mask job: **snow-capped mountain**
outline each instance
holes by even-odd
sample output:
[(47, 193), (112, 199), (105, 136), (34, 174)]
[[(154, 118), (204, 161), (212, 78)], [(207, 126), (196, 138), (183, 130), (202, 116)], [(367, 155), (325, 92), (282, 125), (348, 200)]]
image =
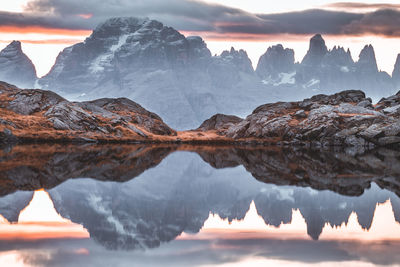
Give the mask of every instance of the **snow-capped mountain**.
[(22, 88), (33, 88), (36, 80), (37, 79), (35, 67), (31, 61), (23, 52), (21, 48), (21, 43), (18, 41), (13, 41), (6, 47), (0, 52), (0, 81), (6, 81), (15, 85)]
[(224, 52), (219, 57), (212, 57), (204, 41), (199, 37), (185, 37), (177, 31), (157, 21), (147, 19), (125, 18), (112, 18), (98, 26), (85, 41), (67, 48), (59, 55), (54, 66), (48, 74), (40, 80), (40, 85), (45, 89), (51, 89), (68, 98), (90, 99), (98, 96), (107, 97), (130, 97), (148, 109), (162, 115), (166, 122), (173, 127), (184, 128), (198, 126), (201, 121), (217, 112), (231, 112), (233, 107), (244, 114), (256, 106), (251, 104), (254, 100), (255, 92), (251, 92), (253, 88), (257, 88), (257, 79), (252, 68), (250, 60), (245, 52), (233, 50)]

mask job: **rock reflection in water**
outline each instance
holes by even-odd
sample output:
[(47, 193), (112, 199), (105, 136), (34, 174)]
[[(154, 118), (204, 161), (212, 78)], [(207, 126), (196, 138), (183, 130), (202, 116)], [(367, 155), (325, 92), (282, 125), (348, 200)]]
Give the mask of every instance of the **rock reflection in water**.
[[(92, 238), (109, 249), (138, 249), (159, 247), (161, 243), (171, 241), (183, 233), (198, 233), (209, 216), (210, 212), (230, 221), (243, 219), (252, 201), (256, 204), (258, 214), (262, 217), (266, 225), (278, 226), (292, 222), (293, 210), (299, 210), (307, 225), (307, 234), (314, 239), (318, 239), (326, 223), (332, 226), (339, 226), (347, 223), (351, 213), (355, 212), (362, 228), (370, 229), (377, 203), (391, 202), (395, 219), (399, 222), (400, 208), (398, 180), (400, 169), (398, 152), (381, 150), (355, 155), (340, 151), (301, 151), (266, 148), (171, 146), (81, 146), (77, 147), (49, 146), (18, 146), (9, 151), (2, 151), (0, 163), (2, 185), (1, 190), (3, 196), (19, 190), (30, 190), (43, 187), (48, 189), (57, 210), (62, 216), (82, 225), (89, 231)], [(93, 179), (69, 179), (87, 177)], [(40, 166), (34, 163), (40, 159)], [(3, 205), (8, 213), (7, 205)], [(11, 195), (3, 197), (2, 201)]]

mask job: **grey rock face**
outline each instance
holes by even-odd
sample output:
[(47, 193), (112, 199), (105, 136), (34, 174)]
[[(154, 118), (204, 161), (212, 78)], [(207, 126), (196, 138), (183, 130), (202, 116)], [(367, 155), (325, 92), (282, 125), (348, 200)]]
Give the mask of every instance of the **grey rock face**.
[(262, 79), (269, 78), (276, 78), (281, 73), (290, 73), (294, 71), (294, 50), (286, 48), (285, 50), (281, 44), (274, 46), (268, 48), (265, 54), (262, 55), (259, 60), (257, 65), (256, 72)]
[(210, 130), (214, 130), (218, 129), (219, 130), (226, 129), (235, 124), (240, 122), (244, 119), (242, 119), (236, 116), (220, 114), (216, 114), (207, 120), (202, 123), (199, 127), (198, 130), (206, 131)]
[(387, 96), (392, 94), (400, 89), (400, 82), (396, 82), (395, 78), (392, 79), (386, 72), (379, 71), (376, 62), (374, 50), (371, 45), (368, 45), (361, 51), (358, 62), (354, 62), (349, 49), (346, 50), (342, 47), (335, 46), (329, 51), (324, 40), (319, 33), (311, 38), (309, 49), (301, 63), (294, 63), (293, 51), (289, 49), (284, 49), (279, 45), (269, 48), (265, 54), (260, 58), (256, 72), (261, 79), (263, 84), (270, 92), (275, 94), (275, 90), (280, 89), (280, 100), (284, 101), (286, 95), (291, 95), (292, 99), (299, 100), (303, 98), (317, 93), (330, 94), (348, 89), (361, 90), (365, 92), (376, 101), (383, 96)]
[(237, 52), (232, 46), (230, 51), (223, 51), (219, 57), (222, 61), (226, 62), (229, 65), (235, 66), (238, 70), (247, 73), (251, 73), (254, 71), (252, 65), (252, 64), (247, 54), (247, 52), (241, 49)]
[(148, 131), (156, 134), (163, 135), (176, 135), (175, 131), (168, 127), (158, 115), (145, 109), (140, 105), (126, 98), (122, 98), (112, 99), (105, 98), (87, 102), (82, 102), (81, 105), (85, 106), (89, 110), (93, 112), (98, 112), (101, 116), (113, 118), (112, 123), (116, 124), (121, 123), (130, 127), (130, 129), (143, 136), (145, 136), (145, 134), (136, 128), (130, 123), (138, 124), (145, 128)]
[(377, 103), (375, 108), (379, 110), (384, 110), (382, 109), (397, 107), (399, 104), (400, 106), (400, 90), (397, 94), (384, 98), (383, 98)]
[(400, 89), (400, 54), (398, 54), (394, 67), (392, 74), (392, 77), (397, 87), (396, 89)]
[[(77, 131), (90, 130), (98, 130), (103, 131), (96, 126), (98, 121), (96, 117), (74, 104), (67, 101), (63, 101), (56, 105), (51, 107), (44, 115), (54, 124), (54, 128), (58, 130), (73, 130)], [(109, 132), (103, 129), (104, 133), (108, 133)]]
[(9, 95), (14, 99), (9, 102), (8, 109), (20, 114), (25, 115), (29, 115), (33, 113), (45, 110), (52, 106), (66, 100), (65, 99), (54, 93), (50, 91), (39, 90), (37, 89), (35, 90), (19, 90), (14, 94)]
[(19, 41), (14, 41), (5, 48), (0, 52), (0, 80), (3, 81), (14, 84), (19, 87), (24, 88), (33, 88), (34, 84), (37, 79), (35, 67), (31, 61), (23, 52)]
[(366, 45), (362, 50), (360, 53), (358, 63), (357, 61), (357, 66), (359, 71), (365, 73), (377, 73), (378, 71), (374, 49), (373, 49), (372, 45)]
[(310, 42), (310, 49), (300, 65), (296, 66), (295, 87), (300, 87), (317, 92), (330, 93), (350, 89), (362, 90), (372, 97), (377, 100), (383, 95), (388, 95), (393, 94), (396, 90), (394, 80), (385, 72), (378, 71), (374, 50), (372, 46), (368, 45), (364, 47), (359, 56), (359, 60), (355, 63), (352, 58), (349, 50), (345, 51), (343, 47), (335, 47), (331, 50), (327, 50), (325, 43), (320, 35), (315, 35)]
[(307, 53), (302, 62), (302, 64), (306, 65), (313, 66), (319, 65), (326, 54), (327, 54), (328, 50), (324, 40), (320, 34), (317, 34), (311, 38), (310, 43), (309, 49)]
[(278, 138), (287, 144), (319, 146), (350, 146), (370, 148), (376, 146), (389, 146), (393, 148), (398, 147), (399, 142), (400, 129), (398, 121), (400, 114), (384, 112), (385, 103), (394, 103), (384, 99), (375, 108), (370, 106), (364, 107), (366, 102), (370, 104), (370, 99), (366, 99), (364, 93), (360, 91), (346, 91), (332, 95), (318, 95), (300, 102), (279, 103), (262, 105), (244, 120), (229, 127), (226, 131), (227, 136), (237, 139), (255, 137), (264, 140), (271, 137)]

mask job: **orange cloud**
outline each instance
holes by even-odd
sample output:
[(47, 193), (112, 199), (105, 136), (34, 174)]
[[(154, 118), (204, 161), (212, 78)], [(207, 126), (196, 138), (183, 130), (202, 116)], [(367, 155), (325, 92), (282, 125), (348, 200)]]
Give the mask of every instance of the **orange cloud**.
[[(51, 39), (35, 40), (31, 40), (27, 39), (27, 40), (22, 39), (18, 41), (21, 41), (22, 43), (35, 44), (53, 44), (72, 45), (78, 43), (82, 41), (82, 39)], [(14, 40), (0, 40), (0, 43), (5, 43), (7, 44), (12, 42)]]
[(380, 3), (374, 3), (370, 4), (368, 3), (348, 2), (335, 2), (337, 3), (332, 3), (325, 5), (325, 7), (338, 9), (339, 10), (344, 10), (348, 11), (353, 9), (358, 10), (370, 10), (385, 9), (400, 9), (400, 4)]
[(91, 30), (84, 30), (68, 29), (48, 28), (37, 26), (28, 26), (24, 27), (18, 26), (0, 26), (0, 33), (15, 33), (24, 34), (33, 33), (37, 34), (56, 35), (78, 36), (87, 36), (91, 34)]
[(87, 13), (89, 14), (78, 14), (77, 16), (85, 19), (89, 19), (94, 16), (92, 15), (94, 14)]

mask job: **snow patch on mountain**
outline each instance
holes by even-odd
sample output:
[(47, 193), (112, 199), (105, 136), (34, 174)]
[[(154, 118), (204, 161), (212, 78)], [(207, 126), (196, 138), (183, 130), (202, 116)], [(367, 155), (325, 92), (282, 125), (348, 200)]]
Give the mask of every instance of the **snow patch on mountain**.
[(315, 79), (311, 79), (311, 80), (303, 86), (308, 87), (312, 87), (320, 83), (320, 80)]

